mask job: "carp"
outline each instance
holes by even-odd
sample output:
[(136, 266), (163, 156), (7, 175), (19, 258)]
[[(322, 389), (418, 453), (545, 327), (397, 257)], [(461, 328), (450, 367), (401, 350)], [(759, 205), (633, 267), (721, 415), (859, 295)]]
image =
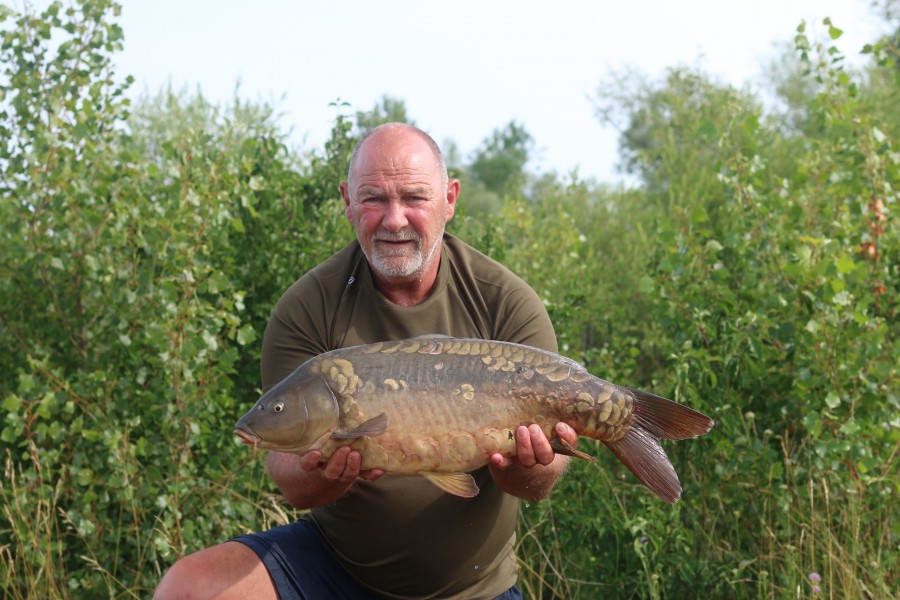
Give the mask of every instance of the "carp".
[(492, 454), (516, 455), (514, 430), (520, 425), (539, 424), (557, 453), (594, 460), (590, 455), (576, 450), (553, 434), (556, 422), (565, 422), (579, 435), (601, 440), (650, 490), (669, 503), (677, 502), (683, 489), (659, 439), (681, 440), (708, 433), (715, 422), (700, 412), (650, 393), (613, 384), (589, 373), (582, 365), (561, 355), (521, 344), (434, 335), (341, 348), (311, 358), (263, 395), (237, 423), (234, 431), (244, 442), (263, 449), (300, 454), (319, 449), (325, 462), (340, 446), (348, 445), (361, 452), (361, 469), (382, 469), (389, 475), (421, 475), (448, 493), (473, 498), (479, 491), (470, 472), (487, 464)]

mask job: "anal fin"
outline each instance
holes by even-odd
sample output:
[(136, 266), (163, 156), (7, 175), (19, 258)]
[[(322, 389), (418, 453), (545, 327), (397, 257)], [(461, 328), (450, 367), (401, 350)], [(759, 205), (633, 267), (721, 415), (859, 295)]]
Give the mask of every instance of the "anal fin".
[(674, 503), (681, 497), (682, 489), (677, 474), (674, 469), (659, 441), (653, 434), (640, 427), (632, 427), (623, 438), (615, 442), (603, 442), (636, 477), (658, 496), (667, 502)]
[(446, 492), (453, 495), (465, 498), (471, 498), (478, 495), (479, 489), (472, 476), (467, 473), (439, 473), (428, 471), (418, 473), (436, 486)]
[(344, 432), (342, 431), (336, 431), (331, 434), (331, 438), (337, 440), (354, 440), (363, 437), (375, 437), (383, 434), (386, 430), (388, 425), (388, 421), (386, 413), (382, 413), (377, 416), (362, 423), (351, 431)]
[(551, 447), (555, 453), (563, 455), (585, 459), (591, 461), (596, 461), (596, 458), (586, 453), (577, 450), (570, 445), (567, 441), (557, 437), (553, 437), (549, 442)]

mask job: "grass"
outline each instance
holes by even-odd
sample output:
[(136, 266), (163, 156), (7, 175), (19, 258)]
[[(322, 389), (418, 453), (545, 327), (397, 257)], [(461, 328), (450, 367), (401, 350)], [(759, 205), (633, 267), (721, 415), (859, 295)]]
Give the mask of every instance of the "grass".
[[(575, 462), (551, 499), (523, 505), (517, 548), (521, 588), (526, 598), (629, 598), (658, 599), (687, 598), (892, 600), (898, 583), (897, 520), (891, 494), (896, 453), (866, 482), (849, 471), (814, 469), (811, 444), (779, 438), (781, 473), (770, 464), (765, 469), (719, 480), (717, 494), (702, 486), (705, 478), (711, 478), (707, 465), (678, 464), (686, 490), (685, 498), (674, 507), (657, 500), (599, 448), (587, 450), (601, 457), (599, 466)], [(165, 567), (184, 552), (222, 540), (193, 538), (186, 531), (186, 519), (166, 520), (153, 513), (132, 518), (153, 522), (152, 535), (135, 535), (141, 529), (121, 515), (113, 522), (92, 527), (73, 521), (63, 505), (63, 482), (48, 481), (38, 452), (33, 446), (21, 462), (7, 454), (0, 492), (4, 520), (0, 534), (0, 565), (4, 598), (146, 597)], [(243, 528), (268, 528), (295, 518), (274, 493), (262, 491), (262, 475), (255, 474), (255, 491), (240, 492), (236, 480), (194, 482), (204, 497), (230, 500), (240, 512), (215, 516), (221, 528), (241, 522), (245, 510), (256, 514)], [(100, 551), (99, 530), (115, 537), (117, 552), (140, 558), (133, 566)], [(121, 494), (122, 504), (139, 511), (136, 489)], [(753, 441), (772, 441), (767, 433)]]
[[(895, 453), (881, 467), (881, 472), (865, 480), (847, 470), (816, 469), (812, 443), (780, 440), (780, 472), (770, 464), (760, 464), (757, 472), (741, 472), (737, 478), (722, 478), (716, 494), (696, 485), (712, 475), (708, 466), (679, 466), (687, 492), (680, 503), (671, 507), (652, 497), (614, 462), (601, 459), (601, 467), (576, 463), (549, 501), (524, 507), (519, 537), (520, 585), (528, 598), (552, 599), (573, 598), (686, 598), (891, 600), (899, 597), (897, 514), (891, 491), (896, 483)], [(751, 442), (772, 441), (768, 431)]]

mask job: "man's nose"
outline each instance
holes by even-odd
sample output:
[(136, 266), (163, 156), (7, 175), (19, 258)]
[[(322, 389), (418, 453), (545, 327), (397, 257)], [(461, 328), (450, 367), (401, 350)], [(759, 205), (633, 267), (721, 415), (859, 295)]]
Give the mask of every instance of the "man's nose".
[(395, 232), (402, 230), (408, 225), (408, 220), (406, 216), (405, 208), (401, 202), (389, 202), (386, 207), (386, 211), (382, 220), (382, 224), (384, 228), (390, 231)]

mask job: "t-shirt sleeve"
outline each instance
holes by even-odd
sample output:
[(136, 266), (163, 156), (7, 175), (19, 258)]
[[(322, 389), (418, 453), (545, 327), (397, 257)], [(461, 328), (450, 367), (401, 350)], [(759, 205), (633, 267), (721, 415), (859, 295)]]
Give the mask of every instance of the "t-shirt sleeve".
[(312, 277), (304, 277), (291, 286), (278, 301), (269, 319), (262, 342), (260, 366), (262, 387), (264, 392), (285, 378), (298, 367), (311, 358), (329, 350), (327, 346), (325, 307), (308, 301), (312, 298), (323, 298), (322, 290), (317, 290), (317, 283)]

